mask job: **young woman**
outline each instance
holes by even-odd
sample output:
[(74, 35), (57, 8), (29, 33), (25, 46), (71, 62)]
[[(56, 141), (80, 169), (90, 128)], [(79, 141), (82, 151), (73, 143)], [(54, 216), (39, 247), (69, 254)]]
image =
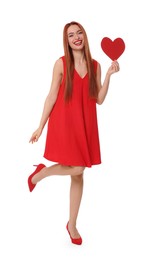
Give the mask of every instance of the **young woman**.
[(113, 61), (106, 74), (103, 84), (101, 84), (101, 68), (99, 63), (91, 57), (87, 36), (85, 31), (82, 25), (76, 22), (71, 22), (65, 25), (63, 33), (64, 55), (55, 62), (53, 72), (51, 87), (45, 101), (43, 111), (38, 129), (32, 135), (29, 142), (33, 143), (37, 142), (47, 121), (48, 125), (44, 157), (49, 160), (57, 163), (47, 168), (44, 164), (39, 164), (34, 172), (28, 178), (28, 183), (30, 192), (34, 189), (37, 183), (46, 177), (54, 175), (71, 175), (70, 202), (69, 220), (66, 227), (71, 239), (71, 242), (78, 245), (82, 245), (82, 239), (76, 227), (76, 223), (83, 190), (83, 175), (85, 168), (93, 165), (100, 164), (101, 160), (98, 129), (97, 121), (96, 104), (102, 104), (108, 91), (110, 78), (112, 74), (119, 71), (119, 65), (117, 61)]

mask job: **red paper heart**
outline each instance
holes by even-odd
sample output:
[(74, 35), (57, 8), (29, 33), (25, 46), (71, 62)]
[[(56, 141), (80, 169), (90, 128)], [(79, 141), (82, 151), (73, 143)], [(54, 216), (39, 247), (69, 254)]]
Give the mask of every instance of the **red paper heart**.
[(114, 61), (115, 60), (116, 60), (121, 56), (125, 49), (125, 44), (123, 40), (124, 39), (118, 38), (117, 38), (113, 41), (109, 38), (108, 37), (104, 37), (101, 42), (101, 47), (104, 52), (110, 59)]

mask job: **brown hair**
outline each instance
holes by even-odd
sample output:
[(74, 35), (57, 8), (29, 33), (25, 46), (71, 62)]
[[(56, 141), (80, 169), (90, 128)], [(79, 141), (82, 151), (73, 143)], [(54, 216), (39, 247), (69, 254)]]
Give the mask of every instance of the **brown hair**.
[(74, 59), (71, 47), (69, 46), (67, 32), (68, 28), (72, 25), (77, 25), (82, 30), (84, 37), (84, 53), (86, 61), (88, 73), (89, 81), (89, 91), (90, 97), (95, 98), (97, 98), (98, 92), (96, 80), (96, 76), (95, 74), (93, 60), (91, 56), (87, 35), (82, 25), (77, 22), (71, 21), (73, 22), (68, 23), (64, 26), (63, 35), (63, 39), (64, 51), (66, 63), (66, 68), (65, 89), (65, 100), (68, 101), (71, 99), (72, 95), (72, 83), (74, 68)]

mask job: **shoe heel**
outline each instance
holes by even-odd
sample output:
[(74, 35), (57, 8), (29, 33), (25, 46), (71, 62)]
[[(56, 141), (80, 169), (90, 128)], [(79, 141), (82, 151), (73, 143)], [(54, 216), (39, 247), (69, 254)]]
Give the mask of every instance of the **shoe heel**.
[(43, 164), (38, 164), (40, 165), (32, 165), (36, 167), (37, 167), (35, 171), (28, 177), (28, 184), (30, 192), (32, 192), (36, 185), (37, 184), (33, 184), (31, 180), (33, 176), (39, 172), (39, 171), (45, 167), (47, 167)]
[(77, 245), (81, 245), (82, 243), (82, 238), (81, 237), (77, 238), (72, 238), (68, 228), (69, 221), (66, 226), (66, 228), (70, 237), (72, 243)]

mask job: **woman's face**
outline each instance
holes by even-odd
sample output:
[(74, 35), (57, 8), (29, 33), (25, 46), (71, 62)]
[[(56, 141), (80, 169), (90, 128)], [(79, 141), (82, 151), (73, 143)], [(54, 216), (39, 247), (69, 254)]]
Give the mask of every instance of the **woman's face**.
[(67, 31), (68, 42), (70, 47), (74, 50), (82, 50), (84, 46), (84, 37), (83, 32), (78, 25), (74, 24), (76, 25), (73, 25), (69, 26), (68, 30)]

